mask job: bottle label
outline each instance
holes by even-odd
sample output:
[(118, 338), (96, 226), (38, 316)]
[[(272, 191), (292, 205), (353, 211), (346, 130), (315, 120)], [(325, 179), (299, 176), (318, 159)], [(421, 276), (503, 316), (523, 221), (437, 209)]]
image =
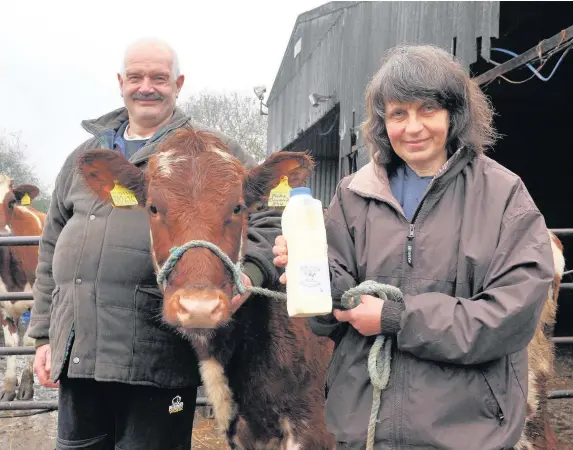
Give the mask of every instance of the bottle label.
[(299, 276), (300, 290), (305, 293), (310, 294), (321, 294), (330, 295), (330, 284), (329, 267), (327, 261), (302, 261), (299, 266)]

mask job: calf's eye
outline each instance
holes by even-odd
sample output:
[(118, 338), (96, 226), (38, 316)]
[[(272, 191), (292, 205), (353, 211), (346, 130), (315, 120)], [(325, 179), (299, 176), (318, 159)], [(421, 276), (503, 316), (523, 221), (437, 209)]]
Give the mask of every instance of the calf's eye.
[(149, 206), (149, 210), (153, 215), (157, 214), (157, 210), (156, 206), (152, 204), (152, 205)]
[(237, 205), (236, 205), (233, 211), (233, 214), (237, 215), (241, 213), (243, 210), (243, 205), (239, 205), (241, 204)]

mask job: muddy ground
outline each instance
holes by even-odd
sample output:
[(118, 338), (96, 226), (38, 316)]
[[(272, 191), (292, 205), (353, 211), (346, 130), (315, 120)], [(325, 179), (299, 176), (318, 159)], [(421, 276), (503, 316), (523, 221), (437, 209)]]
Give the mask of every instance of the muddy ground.
[[(25, 417), (10, 417), (10, 413), (26, 415), (27, 411), (0, 411), (0, 450), (55, 450), (55, 445), (57, 422), (57, 415), (56, 411)], [(198, 411), (195, 416), (192, 450), (222, 450), (227, 449), (225, 442), (214, 430), (213, 420), (205, 419)], [(34, 400), (57, 400), (57, 390), (45, 388), (39, 384), (36, 377)], [(2, 386), (6, 361), (5, 357), (0, 357), (0, 386)], [(18, 376), (20, 377), (24, 364), (24, 357), (18, 357)], [(0, 346), (3, 346), (3, 339), (0, 338)]]
[[(55, 450), (55, 444), (57, 412), (31, 416), (14, 418), (6, 417), (10, 412), (0, 411), (0, 450)], [(573, 448), (573, 399), (551, 399), (550, 405), (551, 422), (564, 448)], [(223, 439), (214, 432), (212, 420), (204, 419), (198, 413), (195, 419), (192, 450), (223, 450), (227, 448)], [(573, 389), (573, 346), (560, 346), (557, 351), (556, 368), (556, 377), (549, 389)], [(57, 391), (53, 389), (47, 389), (37, 385), (34, 400), (48, 400), (57, 398)], [(6, 362), (4, 357), (0, 357), (0, 380), (3, 376)], [(23, 361), (18, 361), (19, 375), (23, 366)]]

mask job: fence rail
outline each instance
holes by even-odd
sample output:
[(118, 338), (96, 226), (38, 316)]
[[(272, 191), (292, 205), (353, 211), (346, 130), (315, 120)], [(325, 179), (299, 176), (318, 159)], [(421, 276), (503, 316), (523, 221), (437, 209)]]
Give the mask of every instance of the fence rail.
[[(18, 401), (0, 402), (0, 411), (13, 410), (58, 410), (58, 400), (45, 400), (43, 401)], [(197, 397), (196, 406), (209, 406), (209, 404), (206, 397)]]
[(0, 302), (14, 301), (18, 301), (33, 300), (33, 296), (32, 292), (9, 292), (5, 293), (0, 293)]
[(58, 410), (58, 400), (45, 400), (43, 401), (16, 401), (0, 402), (0, 410), (34, 410), (41, 409)]
[(27, 347), (0, 347), (0, 356), (23, 355), (31, 355), (35, 354), (35, 347), (29, 346)]
[(0, 238), (0, 246), (34, 246), (39, 244), (40, 236), (10, 236), (2, 235)]
[(559, 237), (559, 236), (564, 237), (568, 237), (573, 236), (573, 228), (556, 228), (549, 230), (551, 231)]
[[(0, 402), (0, 410), (57, 410), (58, 406), (57, 400), (51, 401), (28, 401)], [(40, 236), (8, 236), (0, 234), (0, 246), (28, 246), (39, 245)], [(32, 355), (36, 352), (34, 347), (0, 347), (0, 356), (21, 355)], [(0, 302), (13, 301), (26, 301), (33, 300), (33, 296), (31, 292), (11, 292), (7, 293), (0, 293)], [(548, 399), (556, 399), (573, 398), (573, 389), (569, 390), (555, 390), (548, 393)], [(559, 237), (568, 237), (573, 236), (573, 228), (560, 228), (550, 230)], [(573, 336), (565, 336), (561, 337), (553, 337), (552, 341), (557, 344), (573, 344)], [(560, 287), (560, 291), (573, 291), (573, 283), (561, 283)], [(206, 397), (197, 397), (197, 406), (210, 406)]]

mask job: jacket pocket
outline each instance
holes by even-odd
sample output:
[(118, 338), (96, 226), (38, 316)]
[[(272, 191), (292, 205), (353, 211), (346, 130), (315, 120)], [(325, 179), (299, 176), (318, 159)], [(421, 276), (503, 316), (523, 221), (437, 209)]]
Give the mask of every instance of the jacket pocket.
[(137, 285), (134, 294), (134, 304), (135, 310), (134, 319), (133, 360), (131, 370), (131, 379), (139, 381), (151, 381), (161, 386), (170, 388), (195, 385), (199, 384), (198, 362), (194, 351), (190, 343), (162, 320), (163, 295), (156, 285)]
[[(519, 389), (523, 399), (527, 400), (527, 389), (529, 389), (528, 382), (528, 361), (527, 352), (522, 351), (510, 355), (509, 360), (513, 376), (513, 380)], [(533, 387), (536, 389), (536, 386)]]
[(135, 291), (135, 296), (134, 300), (135, 306), (135, 340), (160, 344), (171, 343), (176, 339), (175, 330), (162, 320), (163, 304), (163, 295), (157, 286), (151, 285), (137, 285)]
[(505, 402), (497, 381), (491, 372), (487, 369), (479, 369), (480, 372), (483, 378), (486, 392), (484, 399), (484, 401), (488, 409), (498, 420), (501, 424), (505, 418)]

